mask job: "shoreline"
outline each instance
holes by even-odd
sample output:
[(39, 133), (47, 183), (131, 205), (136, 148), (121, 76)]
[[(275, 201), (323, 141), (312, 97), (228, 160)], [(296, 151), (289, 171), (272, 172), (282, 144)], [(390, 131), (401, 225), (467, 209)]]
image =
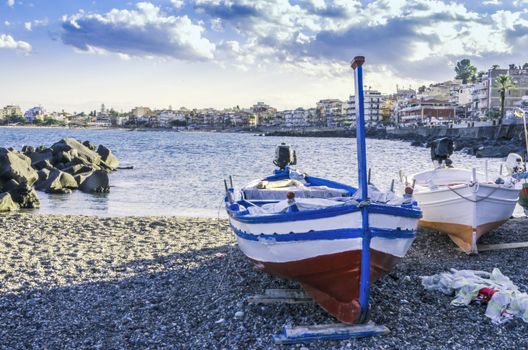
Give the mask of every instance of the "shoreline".
[[(0, 285), (0, 338), (5, 348), (152, 348), (298, 349), (296, 346), (278, 346), (273, 344), (271, 336), (279, 332), (285, 324), (300, 325), (335, 323), (334, 319), (314, 304), (284, 305), (250, 305), (244, 302), (248, 296), (261, 293), (267, 288), (299, 288), (296, 283), (269, 276), (253, 268), (239, 250), (226, 220), (167, 217), (100, 217), (14, 213), (0, 215), (0, 277), (4, 283)], [(460, 309), (449, 305), (453, 297), (423, 290), (419, 277), (447, 271), (451, 268), (487, 270), (497, 267), (523, 289), (528, 283), (524, 262), (528, 257), (528, 248), (484, 252), (477, 256), (470, 256), (457, 251), (447, 236), (420, 229), (416, 240), (407, 255), (394, 270), (373, 285), (371, 294), (372, 320), (389, 328), (391, 333), (382, 337), (310, 343), (305, 346), (310, 349), (401, 348), (415, 349), (452, 347), (517, 348), (527, 345), (528, 324), (518, 319), (504, 325), (494, 325), (484, 315), (485, 307), (473, 305)], [(528, 241), (528, 233), (524, 228), (526, 219), (513, 219), (492, 233), (482, 238), (481, 243)], [(467, 333), (467, 324), (472, 324), (473, 332)], [(236, 312), (243, 312), (242, 317), (235, 317)]]
[[(410, 146), (428, 148), (433, 140), (443, 137), (449, 137), (455, 141), (455, 150), (479, 158), (504, 158), (510, 153), (526, 154), (526, 148), (524, 144), (524, 135), (520, 125), (503, 125), (502, 127), (494, 126), (483, 126), (460, 128), (434, 127), (405, 128), (401, 129), (385, 129), (369, 128), (366, 132), (366, 137), (371, 139), (394, 140), (410, 143)], [(219, 133), (225, 133), (246, 134), (256, 136), (326, 138), (355, 138), (355, 129), (332, 129), (328, 128), (314, 129), (304, 129), (278, 130), (266, 128), (244, 129), (194, 129), (186, 130), (166, 128), (133, 128), (111, 127), (73, 127), (23, 125), (9, 126), (4, 126), (0, 128), (19, 129), (36, 129), (40, 128), (49, 129), (109, 131), (152, 132)]]

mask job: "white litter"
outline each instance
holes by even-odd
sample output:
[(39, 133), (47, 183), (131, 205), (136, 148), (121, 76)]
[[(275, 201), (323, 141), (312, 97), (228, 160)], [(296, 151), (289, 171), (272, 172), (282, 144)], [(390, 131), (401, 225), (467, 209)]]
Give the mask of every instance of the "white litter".
[(515, 317), (521, 318), (523, 321), (528, 323), (528, 294), (520, 291), (514, 283), (498, 269), (495, 267), (491, 273), (483, 271), (467, 270), (460, 270), (452, 269), (448, 272), (438, 274), (431, 276), (425, 276), (421, 277), (424, 288), (430, 291), (439, 291), (445, 294), (451, 294), (455, 293), (455, 299), (450, 303), (455, 306), (465, 306), (476, 300), (482, 288), (489, 288), (495, 291), (488, 303), (485, 315), (495, 324), (501, 324), (509, 321)]

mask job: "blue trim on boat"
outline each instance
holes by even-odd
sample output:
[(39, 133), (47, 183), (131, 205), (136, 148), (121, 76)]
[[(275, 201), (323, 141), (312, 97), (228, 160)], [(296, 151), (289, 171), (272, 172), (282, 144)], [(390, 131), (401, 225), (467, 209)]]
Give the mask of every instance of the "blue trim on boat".
[[(349, 195), (353, 195), (357, 190), (355, 187), (351, 186), (338, 182), (322, 178), (311, 176), (306, 176), (305, 181), (307, 182), (306, 186), (326, 186), (332, 188), (345, 190), (349, 192)], [(278, 181), (288, 179), (290, 179), (290, 170), (287, 166), (284, 170), (276, 169), (273, 175), (264, 178), (265, 181)]]
[[(328, 240), (336, 240), (356, 238), (361, 238), (364, 236), (362, 228), (358, 228), (336, 229), (330, 230), (312, 231), (300, 233), (270, 234), (255, 234), (242, 231), (231, 225), (232, 230), (234, 231), (236, 235), (244, 239), (253, 241), (266, 240), (280, 242), (303, 241)], [(370, 228), (370, 230), (372, 237), (378, 237), (390, 239), (405, 238), (416, 238), (416, 230), (395, 230)]]
[[(327, 218), (361, 211), (356, 205), (341, 205), (321, 209), (305, 210), (297, 212), (287, 213), (268, 214), (257, 216), (251, 216), (247, 215), (247, 211), (235, 211), (226, 206), (229, 215), (240, 222), (247, 223), (276, 223)], [(405, 207), (401, 206), (394, 206), (379, 204), (370, 204), (368, 207), (368, 212), (371, 213), (414, 218), (421, 218), (422, 214), (421, 210), (414, 206)]]
[(309, 184), (311, 186), (326, 186), (331, 188), (340, 189), (348, 191), (350, 195), (353, 195), (357, 190), (356, 188), (342, 183), (317, 177), (311, 176), (306, 176), (305, 179)]

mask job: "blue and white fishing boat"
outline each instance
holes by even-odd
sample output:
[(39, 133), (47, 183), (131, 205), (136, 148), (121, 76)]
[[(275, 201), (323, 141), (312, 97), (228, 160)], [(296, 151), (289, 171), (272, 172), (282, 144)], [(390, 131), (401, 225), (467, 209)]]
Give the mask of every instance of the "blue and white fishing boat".
[(358, 188), (329, 180), (306, 175), (289, 167), (295, 164), (295, 154), (287, 145), (278, 146), (275, 163), (278, 167), (271, 176), (255, 181), (237, 191), (226, 183), (226, 193), (225, 202), (230, 224), (238, 239), (239, 248), (257, 267), (269, 273), (299, 281), (307, 293), (323, 308), (343, 323), (353, 323), (366, 321), (369, 305), (370, 284), (384, 274), (393, 269), (397, 262), (405, 256), (415, 237), (417, 224), (422, 213), (410, 196), (402, 198), (389, 191), (384, 193), (368, 183), (365, 137), (362, 69), (364, 57), (358, 55), (351, 64), (355, 72), (357, 116)]

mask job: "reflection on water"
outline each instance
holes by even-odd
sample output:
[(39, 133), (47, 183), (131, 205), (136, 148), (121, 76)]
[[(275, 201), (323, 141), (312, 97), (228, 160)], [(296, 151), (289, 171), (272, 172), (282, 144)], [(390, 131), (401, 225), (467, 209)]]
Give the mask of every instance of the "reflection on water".
[[(275, 146), (281, 142), (289, 143), (297, 150), (298, 168), (308, 173), (356, 185), (357, 172), (355, 154), (355, 139), (343, 138), (310, 138), (260, 137), (249, 134), (235, 134), (187, 132), (144, 132), (113, 130), (86, 130), (11, 128), (0, 128), (0, 146), (20, 148), (24, 145), (49, 145), (65, 137), (73, 137), (109, 147), (120, 160), (122, 165), (134, 165), (134, 170), (120, 170), (110, 175), (111, 191), (107, 194), (86, 194), (79, 191), (66, 195), (51, 195), (39, 192), (42, 208), (35, 212), (44, 213), (97, 215), (108, 216), (137, 215), (164, 215), (216, 217), (219, 212), (223, 190), (223, 179), (233, 174), (236, 185), (241, 185), (251, 180), (272, 173)], [(408, 142), (368, 139), (367, 146), (369, 165), (372, 169), (372, 181), (381, 188), (388, 189), (392, 179), (398, 179), (400, 168), (408, 175), (431, 167), (429, 150), (410, 146)], [(452, 157), (456, 166), (483, 169), (485, 160), (459, 154)], [(498, 175), (500, 159), (489, 159), (490, 178)]]

